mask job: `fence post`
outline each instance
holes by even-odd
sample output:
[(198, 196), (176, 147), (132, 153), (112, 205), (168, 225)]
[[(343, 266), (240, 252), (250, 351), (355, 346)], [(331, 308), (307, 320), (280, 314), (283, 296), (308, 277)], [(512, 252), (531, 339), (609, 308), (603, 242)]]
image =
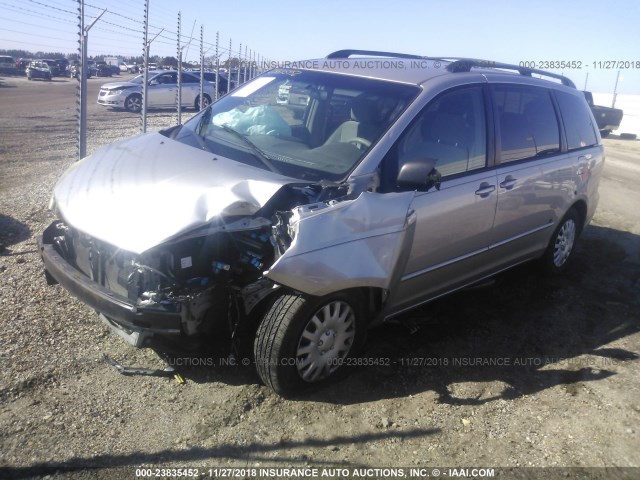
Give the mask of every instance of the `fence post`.
[(228, 56), (227, 69), (227, 83), (228, 81), (227, 93), (231, 91), (232, 89), (232, 82), (231, 61), (232, 40), (230, 37), (229, 46)]
[(88, 32), (107, 10), (105, 9), (100, 13), (88, 27), (84, 27), (84, 0), (79, 0), (80, 40), (80, 59), (81, 65), (79, 89), (79, 126), (78, 130), (79, 136), (78, 161), (86, 156), (87, 108), (87, 81), (88, 67), (87, 63), (88, 51)]
[(181, 124), (181, 106), (182, 94), (181, 90), (182, 82), (182, 59), (181, 36), (181, 13), (179, 10), (178, 15), (177, 42), (177, 57), (178, 61), (177, 82), (176, 102), (177, 104), (177, 125)]
[(84, 76), (82, 72), (86, 66), (84, 58), (85, 48), (84, 33), (84, 0), (78, 0), (78, 50), (80, 65), (80, 74), (76, 73), (77, 85), (77, 123), (78, 145), (78, 160), (81, 160), (86, 154), (86, 103), (82, 101), (85, 94), (82, 80)]
[(216, 34), (215, 53), (216, 61), (215, 84), (216, 82), (215, 89), (215, 100), (219, 99), (219, 84), (220, 74), (219, 76), (220, 71), (219, 50), (219, 31), (217, 31)]
[(199, 110), (203, 110), (204, 100), (204, 53), (203, 44), (204, 28), (201, 24), (200, 33), (200, 93)]
[(147, 129), (147, 107), (148, 85), (148, 60), (150, 48), (150, 43), (148, 40), (148, 24), (149, 0), (145, 0), (144, 8), (143, 45), (143, 75), (141, 107), (141, 129), (142, 133), (146, 133)]

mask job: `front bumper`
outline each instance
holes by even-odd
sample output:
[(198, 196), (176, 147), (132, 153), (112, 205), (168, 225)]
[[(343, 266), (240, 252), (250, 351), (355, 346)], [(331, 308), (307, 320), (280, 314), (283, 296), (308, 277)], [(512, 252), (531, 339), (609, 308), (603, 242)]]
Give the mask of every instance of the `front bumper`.
[(33, 79), (51, 79), (52, 75), (48, 73), (36, 72), (31, 72), (29, 76)]
[(124, 100), (121, 96), (117, 95), (115, 96), (103, 96), (98, 98), (97, 103), (104, 106), (115, 107), (124, 107)]
[(121, 330), (118, 334), (130, 343), (140, 347), (145, 338), (155, 335), (170, 336), (182, 334), (182, 316), (180, 312), (163, 311), (156, 308), (148, 308), (140, 307), (129, 299), (113, 292), (95, 282), (67, 262), (56, 250), (53, 244), (45, 242), (45, 237), (40, 236), (37, 241), (49, 282), (53, 283), (57, 282), (78, 299), (100, 313), (111, 327)]

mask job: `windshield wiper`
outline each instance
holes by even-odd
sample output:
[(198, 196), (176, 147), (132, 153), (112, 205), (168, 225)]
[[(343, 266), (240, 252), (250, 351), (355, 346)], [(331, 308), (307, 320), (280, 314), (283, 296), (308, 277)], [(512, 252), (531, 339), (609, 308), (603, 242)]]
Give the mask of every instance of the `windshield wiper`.
[(215, 125), (243, 140), (246, 144), (250, 146), (256, 157), (270, 170), (275, 173), (282, 174), (273, 164), (268, 158), (266, 154), (257, 146), (245, 135), (228, 126), (228, 125), (223, 124), (221, 125)]

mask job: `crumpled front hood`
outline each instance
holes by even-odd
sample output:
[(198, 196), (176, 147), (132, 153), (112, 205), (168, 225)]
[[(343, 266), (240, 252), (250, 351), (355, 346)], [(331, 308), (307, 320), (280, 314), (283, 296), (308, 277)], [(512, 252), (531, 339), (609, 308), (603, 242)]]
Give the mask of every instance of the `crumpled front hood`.
[(149, 133), (107, 146), (72, 166), (63, 176), (55, 187), (54, 196), (58, 212), (73, 227), (89, 235), (131, 252), (141, 253), (181, 233), (203, 225), (220, 215), (253, 215), (284, 185), (295, 182), (293, 179), (224, 158), (170, 139), (158, 133)]

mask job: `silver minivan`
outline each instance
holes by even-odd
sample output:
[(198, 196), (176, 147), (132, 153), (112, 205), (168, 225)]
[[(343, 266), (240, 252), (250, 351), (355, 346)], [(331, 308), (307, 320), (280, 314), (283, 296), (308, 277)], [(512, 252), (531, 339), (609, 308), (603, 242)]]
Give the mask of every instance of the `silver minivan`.
[[(253, 347), (243, 363), (253, 362), (262, 381), (280, 394), (293, 394), (328, 382), (362, 349), (366, 330), (416, 306), (475, 283), (520, 263), (536, 260), (551, 274), (565, 270), (577, 238), (594, 214), (604, 158), (600, 137), (585, 99), (568, 78), (542, 71), (471, 59), (447, 59), (345, 49), (324, 58), (272, 70), (239, 87), (180, 126), (131, 138), (105, 147), (69, 168), (55, 187), (51, 205), (57, 219), (42, 234), (40, 245), (48, 280), (61, 285), (99, 313), (103, 322), (128, 342), (139, 347), (171, 344), (195, 351), (223, 343), (239, 355), (247, 344)], [(307, 99), (303, 106), (278, 101), (283, 85)]]

